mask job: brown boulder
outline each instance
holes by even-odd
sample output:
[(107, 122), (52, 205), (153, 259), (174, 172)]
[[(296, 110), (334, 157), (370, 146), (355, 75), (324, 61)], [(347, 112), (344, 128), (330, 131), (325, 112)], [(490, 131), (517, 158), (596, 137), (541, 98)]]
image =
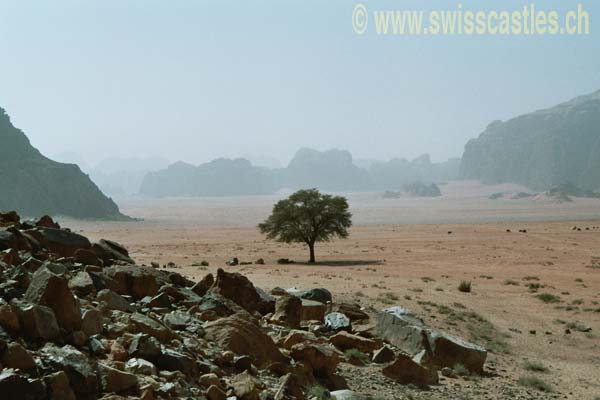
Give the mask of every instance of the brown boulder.
[(122, 262), (130, 264), (134, 264), (134, 262), (129, 256), (128, 250), (123, 246), (118, 243), (108, 240), (102, 239), (97, 243), (92, 246), (92, 251), (103, 261), (105, 265), (109, 265), (116, 261)]
[(33, 303), (48, 306), (53, 310), (59, 325), (69, 332), (79, 330), (81, 326), (81, 315), (78, 301), (70, 290), (66, 279), (53, 273), (48, 268), (44, 267), (39, 269), (34, 273), (29, 286), (23, 298)]
[(337, 366), (341, 360), (339, 351), (329, 344), (322, 344), (311, 342), (303, 342), (293, 346), (290, 353), (291, 357), (296, 361), (302, 362), (311, 368), (316, 377), (331, 378), (335, 373)]
[(101, 363), (98, 363), (98, 373), (103, 391), (113, 393), (120, 393), (135, 388), (138, 384), (138, 380), (136, 375), (121, 371), (117, 369)]
[(210, 291), (219, 294), (224, 297), (231, 300), (246, 310), (251, 313), (265, 309), (264, 301), (259, 293), (250, 280), (246, 277), (238, 273), (230, 273), (226, 272), (220, 267), (217, 272), (217, 277)]
[(315, 300), (301, 299), (302, 304), (301, 313), (301, 320), (305, 321), (312, 320), (323, 321), (325, 314), (327, 311), (327, 306), (324, 304)]
[(247, 355), (254, 358), (254, 364), (258, 367), (263, 367), (272, 362), (278, 362), (287, 363), (287, 359), (278, 349), (271, 338), (260, 329), (256, 324), (249, 320), (238, 315), (234, 315), (229, 317), (223, 318), (207, 323), (204, 328), (206, 333), (205, 339), (209, 341), (215, 341), (222, 347), (239, 355)]
[(194, 285), (191, 289), (191, 290), (199, 296), (204, 296), (206, 293), (214, 283), (214, 279), (213, 275), (209, 273), (200, 281)]
[(408, 356), (404, 354), (399, 354), (394, 362), (385, 367), (382, 371), (384, 375), (402, 384), (412, 384), (422, 388), (427, 388), (430, 378), (430, 374), (428, 369), (420, 365), (414, 361)]
[(116, 286), (114, 290), (119, 294), (130, 295), (139, 300), (147, 296), (153, 297), (157, 294), (160, 287), (158, 279), (159, 272), (150, 267), (142, 267), (134, 265), (118, 265), (104, 269), (104, 274), (116, 282)]
[(370, 353), (377, 349), (381, 344), (374, 340), (365, 338), (355, 335), (349, 333), (344, 331), (342, 331), (330, 337), (330, 342), (339, 349), (343, 351), (350, 349), (356, 349), (362, 352), (366, 353)]
[(29, 352), (22, 346), (16, 342), (10, 342), (7, 346), (0, 358), (0, 364), (7, 368), (13, 368), (25, 371), (31, 370), (35, 368), (35, 362), (33, 358)]
[(64, 371), (59, 371), (44, 377), (48, 393), (48, 398), (54, 400), (76, 400), (76, 396), (70, 386), (68, 377)]
[(18, 309), (20, 325), (26, 337), (47, 341), (56, 339), (60, 333), (60, 329), (54, 313), (52, 309), (45, 306), (25, 304), (26, 305), (20, 305)]
[(271, 319), (275, 321), (293, 328), (299, 328), (301, 320), (302, 304), (301, 298), (291, 295), (285, 295), (278, 298), (275, 305), (275, 313)]
[(237, 398), (243, 400), (259, 400), (259, 390), (260, 382), (246, 371), (246, 372), (239, 374), (235, 376), (231, 379), (230, 383)]
[(42, 245), (53, 253), (57, 254), (62, 257), (72, 257), (78, 249), (87, 249), (91, 248), (91, 244), (87, 238), (83, 236), (67, 230), (53, 228), (39, 227), (36, 229), (25, 231), (32, 236)]

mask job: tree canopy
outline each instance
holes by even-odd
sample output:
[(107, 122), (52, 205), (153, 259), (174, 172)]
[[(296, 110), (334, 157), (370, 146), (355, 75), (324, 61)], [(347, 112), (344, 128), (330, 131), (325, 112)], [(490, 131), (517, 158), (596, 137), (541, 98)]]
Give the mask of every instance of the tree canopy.
[(310, 252), (309, 262), (314, 263), (315, 259), (314, 247), (316, 242), (326, 242), (336, 237), (341, 238), (348, 238), (348, 228), (352, 225), (347, 199), (340, 196), (334, 196), (320, 193), (317, 189), (303, 189), (292, 194), (287, 199), (281, 200), (274, 205), (272, 213), (264, 222), (258, 225), (261, 232), (266, 235), (268, 239), (274, 239), (278, 241), (287, 243), (298, 242), (307, 244)]

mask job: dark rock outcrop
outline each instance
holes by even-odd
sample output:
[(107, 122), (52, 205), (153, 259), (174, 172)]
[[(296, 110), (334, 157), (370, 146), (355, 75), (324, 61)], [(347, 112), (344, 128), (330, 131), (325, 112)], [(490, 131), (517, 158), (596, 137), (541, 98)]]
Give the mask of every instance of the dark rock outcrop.
[(507, 182), (521, 184), (536, 190), (545, 190), (564, 183), (571, 183), (578, 187), (594, 190), (600, 188), (600, 90), (590, 95), (578, 97), (572, 100), (554, 107), (523, 115), (505, 122), (498, 121), (492, 122), (478, 138), (470, 140), (466, 145), (460, 168), (460, 176), (464, 179), (475, 179), (491, 184)]
[(113, 219), (125, 219), (114, 202), (105, 196), (91, 180), (75, 164), (64, 164), (53, 161), (45, 157), (31, 145), (28, 139), (22, 131), (14, 127), (4, 109), (0, 108), (0, 186), (2, 190), (0, 194), (0, 210), (18, 210), (21, 214), (33, 216), (47, 214), (56, 215), (65, 215), (77, 218)]

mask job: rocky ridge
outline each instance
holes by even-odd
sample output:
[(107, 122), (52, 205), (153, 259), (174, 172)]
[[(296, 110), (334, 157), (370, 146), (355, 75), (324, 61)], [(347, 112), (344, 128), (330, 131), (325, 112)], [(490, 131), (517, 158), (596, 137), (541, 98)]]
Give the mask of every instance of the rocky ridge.
[[(440, 385), (448, 369), (460, 364), (472, 373), (484, 376), (492, 372), (486, 367), (487, 349), (431, 328), (416, 315), (398, 306), (374, 313), (350, 303), (337, 303), (329, 291), (323, 288), (289, 292), (279, 288), (266, 293), (241, 274), (220, 269), (196, 283), (178, 273), (153, 266), (137, 265), (123, 246), (108, 239), (93, 243), (83, 236), (61, 227), (47, 216), (32, 222), (21, 222), (19, 214), (12, 212), (0, 214), (0, 391), (3, 399), (118, 399), (122, 398), (161, 399), (189, 398), (200, 399), (363, 399), (374, 398), (359, 393), (369, 385), (380, 384), (388, 389), (381, 398), (446, 398), (454, 390), (451, 385)], [(511, 392), (506, 398), (539, 398), (534, 396), (520, 397)]]

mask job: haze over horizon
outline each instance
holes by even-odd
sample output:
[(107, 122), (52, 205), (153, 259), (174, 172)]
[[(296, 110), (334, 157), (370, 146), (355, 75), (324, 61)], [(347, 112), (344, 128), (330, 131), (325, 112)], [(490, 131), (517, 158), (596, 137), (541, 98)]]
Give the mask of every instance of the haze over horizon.
[[(286, 165), (299, 147), (347, 149), (357, 159), (413, 158), (427, 152), (435, 162), (461, 156), (466, 141), (479, 135), (489, 123), (545, 108), (600, 89), (600, 40), (593, 23), (590, 36), (562, 37), (381, 37), (373, 33), (358, 37), (352, 30), (351, 15), (356, 3), (347, 1), (240, 4), (228, 1), (216, 4), (212, 2), (109, 1), (101, 3), (64, 2), (31, 5), (9, 0), (0, 4), (0, 50), (5, 57), (0, 68), (1, 105), (41, 152), (50, 156), (71, 152), (79, 155), (90, 165), (109, 157), (158, 157), (197, 164), (219, 157), (272, 157)], [(402, 1), (402, 8), (448, 8), (448, 1)], [(508, 8), (522, 6), (522, 1), (487, 1), (485, 8)], [(544, 2), (543, 8), (562, 10), (576, 3), (553, 0)], [(400, 7), (398, 2), (381, 1), (364, 3), (383, 9)], [(600, 10), (597, 2), (581, 2), (593, 18)], [(484, 8), (480, 1), (462, 1), (463, 7)]]

